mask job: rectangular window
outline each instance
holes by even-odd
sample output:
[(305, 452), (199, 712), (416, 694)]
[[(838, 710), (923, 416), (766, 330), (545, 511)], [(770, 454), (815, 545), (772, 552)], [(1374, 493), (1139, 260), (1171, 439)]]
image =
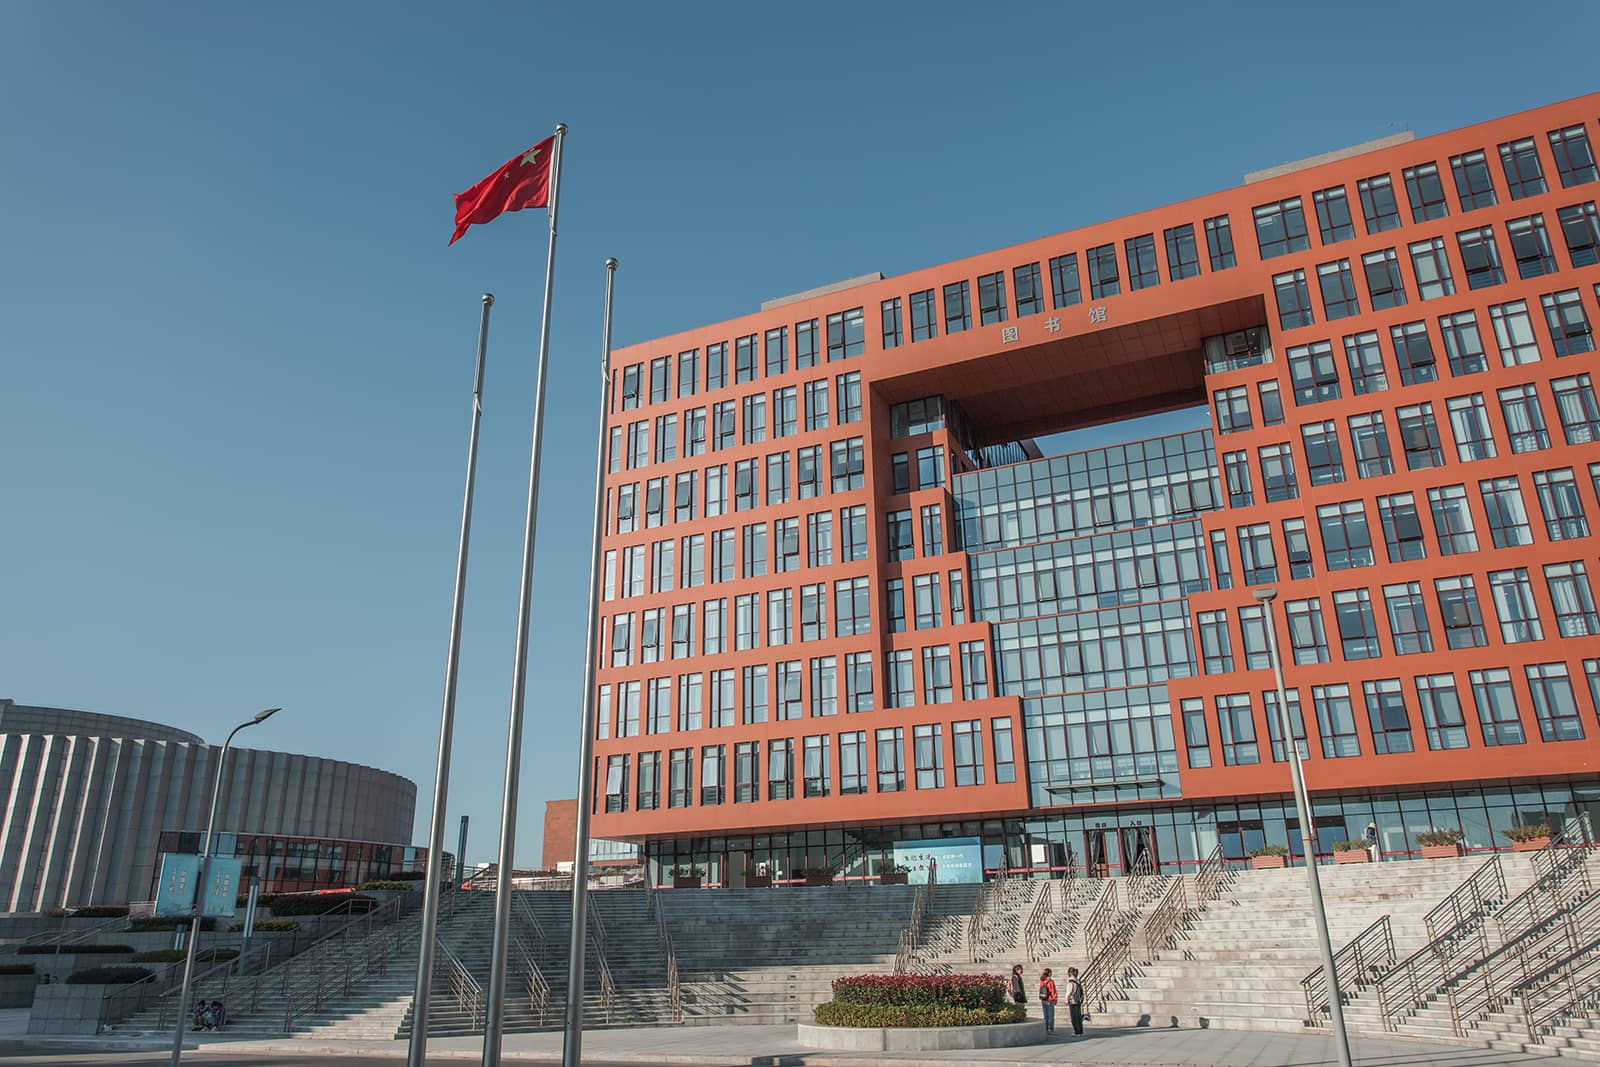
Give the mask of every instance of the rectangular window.
[(1541, 357), (1526, 301), (1518, 300), (1490, 307), (1490, 314), (1503, 365), (1508, 367), (1538, 362)]
[(1324, 547), (1325, 563), (1329, 571), (1369, 566), (1374, 562), (1370, 533), (1362, 501), (1349, 501), (1341, 503), (1319, 506), (1316, 511)]
[(837, 658), (832, 656), (815, 658), (810, 661), (811, 683), (811, 717), (826, 717), (838, 714), (838, 691)]
[(698, 383), (698, 349), (693, 349), (679, 353), (678, 358), (678, 370), (677, 393), (679, 398), (696, 395)]
[[(901, 298), (895, 297), (881, 302), (882, 348), (886, 350), (898, 347), (902, 344), (902, 319)], [(827, 738), (821, 738), (825, 742)]]
[(866, 510), (864, 504), (852, 507), (840, 509), (841, 561), (856, 561), (868, 559), (868, 544), (866, 526)]
[(1238, 537), (1244, 585), (1248, 586), (1265, 584), (1277, 581), (1277, 568), (1269, 524), (1263, 523), (1238, 528)]
[(1222, 215), (1206, 219), (1204, 225), (1211, 270), (1215, 272), (1234, 267), (1236, 260), (1228, 215)]
[(1328, 245), (1352, 238), (1355, 233), (1344, 186), (1340, 185), (1315, 192), (1313, 197), (1322, 243)]
[(1060, 309), (1081, 303), (1081, 284), (1079, 274), (1077, 255), (1074, 253), (1049, 259), (1054, 309)]
[(1124, 243), (1130, 291), (1153, 287), (1159, 284), (1159, 269), (1153, 233), (1125, 239)]
[(1420, 299), (1425, 300), (1454, 295), (1455, 287), (1444, 240), (1436, 237), (1431, 239), (1409, 244), (1408, 249), (1417, 280)]
[(1447, 409), (1460, 463), (1496, 457), (1497, 453), (1482, 394), (1473, 394), (1468, 396), (1452, 397), (1447, 400)]
[[(1288, 761), (1288, 753), (1284, 743), (1282, 720), (1278, 707), (1276, 691), (1268, 690), (1263, 693), (1264, 711), (1268, 727), (1272, 760), (1280, 763)], [(1291, 731), (1301, 760), (1308, 760), (1310, 755), (1299, 691), (1289, 688), (1286, 692)]]
[(1450, 163), (1462, 212), (1495, 205), (1497, 200), (1485, 153), (1482, 149), (1452, 157)]
[(1395, 351), (1403, 385), (1411, 385), (1439, 380), (1435, 354), (1424, 322), (1419, 321), (1391, 327), (1391, 338)]
[(1486, 371), (1489, 365), (1474, 312), (1467, 311), (1438, 317), (1438, 321), (1452, 375), (1458, 377)]
[(1358, 184), (1358, 193), (1362, 205), (1366, 229), (1369, 235), (1397, 228), (1402, 225), (1390, 175), (1384, 174), (1360, 180)]
[(944, 328), (947, 335), (965, 331), (970, 325), (971, 315), (969, 283), (964, 280), (959, 282), (948, 284), (943, 287)]
[(1492, 226), (1457, 233), (1458, 246), (1470, 291), (1501, 284), (1505, 281)]
[(1226, 532), (1222, 530), (1212, 530), (1209, 535), (1211, 544), (1211, 557), (1214, 580), (1218, 589), (1231, 589), (1233, 584), (1228, 557)]
[(1429, 163), (1407, 168), (1402, 173), (1407, 190), (1413, 221), (1417, 223), (1447, 216), (1449, 212), (1437, 164)]
[(671, 380), (671, 356), (653, 359), (650, 364), (650, 403), (660, 403), (670, 398)]
[(1423, 533), (1413, 494), (1408, 492), (1386, 496), (1380, 496), (1377, 500), (1389, 561), (1394, 562), (1423, 559), (1426, 555)]
[(1506, 423), (1513, 455), (1550, 448), (1550, 440), (1536, 388), (1531, 384), (1502, 388), (1497, 394), (1503, 417)]
[(1120, 291), (1120, 274), (1114, 245), (1108, 244), (1088, 250), (1086, 258), (1092, 296), (1096, 299), (1117, 295)]
[(961, 659), (962, 681), (962, 699), (967, 701), (988, 699), (989, 693), (986, 648), (984, 641), (961, 642), (959, 649)]
[(674, 749), (670, 751), (669, 770), (669, 808), (681, 808), (691, 806), (692, 800), (693, 749)]
[(805, 416), (805, 428), (807, 432), (827, 428), (830, 424), (829, 401), (829, 388), (826, 378), (805, 383), (804, 390)]
[(742, 443), (747, 444), (761, 443), (766, 440), (766, 395), (759, 393), (742, 399)]
[(1342, 654), (1346, 661), (1377, 658), (1382, 654), (1368, 589), (1337, 591), (1333, 596), (1336, 619), (1342, 643)]
[(1224, 480), (1227, 490), (1229, 507), (1245, 507), (1254, 504), (1254, 496), (1251, 486), (1248, 458), (1244, 451), (1225, 453), (1223, 459)]
[(1290, 577), (1296, 579), (1314, 577), (1314, 568), (1304, 519), (1296, 517), (1283, 519), (1282, 527), (1289, 567)]
[(1261, 465), (1264, 495), (1268, 503), (1296, 499), (1299, 495), (1292, 454), (1289, 443), (1274, 444), (1258, 448), (1258, 458)]
[(1182, 700), (1180, 705), (1188, 765), (1194, 770), (1212, 767), (1212, 761), (1206, 726), (1206, 720), (1203, 700), (1196, 698)]
[(1252, 210), (1261, 259), (1266, 259), (1309, 249), (1310, 245), (1301, 199), (1297, 197), (1276, 203), (1257, 206)]
[(756, 380), (759, 376), (759, 366), (757, 354), (757, 335), (753, 334), (735, 338), (735, 384), (747, 383)]
[(1358, 476), (1362, 478), (1382, 476), (1393, 473), (1394, 467), (1384, 419), (1381, 411), (1348, 416), (1347, 422), (1357, 463)]
[(938, 337), (937, 317), (934, 290), (928, 289), (911, 294), (911, 339), (913, 343)]
[(1555, 615), (1557, 632), (1564, 637), (1600, 635), (1600, 615), (1597, 611), (1585, 564), (1580, 561), (1544, 565), (1544, 575)]
[(1040, 313), (1044, 310), (1044, 304), (1039, 262), (1013, 267), (1012, 274), (1015, 305), (1017, 318), (1025, 317)]
[(778, 438), (796, 435), (798, 431), (798, 421), (796, 388), (791, 386), (773, 391), (772, 398), (772, 409), (774, 437)]
[(861, 356), (864, 351), (864, 308), (859, 307), (827, 315), (827, 360), (831, 362)]
[(1577, 289), (1541, 296), (1541, 303), (1557, 357), (1561, 357), (1595, 351), (1595, 345), (1592, 331)]
[(1573, 267), (1591, 266), (1600, 261), (1600, 219), (1594, 201), (1558, 209), (1558, 220)]
[(1227, 614), (1225, 610), (1209, 612), (1199, 612), (1196, 617), (1199, 636), (1199, 646), (1203, 671), (1207, 674), (1228, 674), (1233, 672), (1233, 658), (1227, 623)]
[(1433, 651), (1432, 638), (1420, 583), (1410, 582), (1383, 587), (1386, 615), (1397, 655), (1423, 654)]
[(792, 721), (802, 717), (803, 711), (801, 692), (802, 662), (798, 660), (779, 662), (776, 666), (776, 718), (781, 721)]
[(829, 762), (829, 735), (806, 736), (803, 741), (803, 788), (805, 797), (827, 797), (830, 793), (831, 776)]
[(860, 372), (851, 372), (836, 376), (835, 381), (838, 421), (841, 426), (861, 421), (862, 417), (862, 405)]
[(1293, 347), (1287, 350), (1286, 356), (1297, 407), (1337, 399), (1341, 396), (1337, 363), (1330, 342), (1319, 341), (1308, 345)]
[(628, 781), (629, 775), (628, 756), (624, 754), (607, 756), (605, 788), (605, 812), (610, 813), (621, 813), (627, 811), (629, 785)]
[(1489, 573), (1488, 578), (1503, 641), (1508, 644), (1543, 640), (1543, 629), (1538, 616), (1528, 572), (1525, 567)]
[(892, 792), (903, 791), (906, 786), (903, 759), (903, 727), (877, 729), (875, 733), (876, 748), (877, 792)]
[(1542, 173), (1534, 138), (1530, 137), (1499, 145), (1498, 149), (1511, 198), (1515, 200), (1544, 193), (1548, 189)]
[(1469, 745), (1464, 715), (1452, 674), (1417, 676), (1415, 682), (1429, 750), (1466, 749)]
[(1557, 541), (1587, 538), (1591, 532), (1572, 468), (1537, 472), (1533, 475), (1549, 541)]
[(916, 558), (912, 518), (912, 512), (908, 509), (886, 513), (887, 538), (886, 545), (889, 561), (898, 561)]
[(885, 658), (885, 678), (886, 706), (891, 708), (910, 707), (916, 704), (916, 697), (912, 651), (907, 649), (889, 651)]
[(856, 437), (831, 443), (830, 450), (832, 492), (839, 493), (862, 489), (864, 484), (863, 438)]
[(1509, 476), (1480, 481), (1479, 486), (1495, 547), (1503, 548), (1533, 544), (1531, 530), (1517, 477)]
[(1306, 424), (1301, 427), (1302, 443), (1306, 454), (1309, 479), (1313, 486), (1327, 485), (1344, 481), (1345, 477), (1339, 441), (1335, 426), (1331, 420), (1318, 423)]
[(1233, 766), (1259, 763), (1259, 749), (1256, 739), (1255, 725), (1249, 694), (1221, 694), (1216, 697), (1218, 725), (1224, 765)]
[(1314, 324), (1314, 317), (1304, 270), (1298, 269), (1274, 276), (1273, 283), (1281, 330), (1286, 330)]
[(1600, 400), (1597, 396), (1589, 374), (1582, 374), (1572, 377), (1554, 380), (1551, 384), (1566, 443), (1570, 445), (1592, 443), (1600, 439)]
[(1524, 280), (1556, 272), (1556, 264), (1541, 214), (1528, 217), (1510, 220), (1507, 224), (1507, 230), (1519, 275)]
[(1482, 647), (1487, 644), (1487, 636), (1477, 598), (1474, 579), (1469, 574), (1452, 577), (1435, 579), (1435, 590), (1439, 601), (1441, 617), (1446, 635), (1446, 646), (1451, 649)]
[(1581, 716), (1567, 665), (1562, 662), (1527, 665), (1525, 671), (1542, 740), (1546, 742), (1581, 740), (1584, 736)]
[(1374, 330), (1359, 334), (1343, 337), (1347, 365), (1351, 379), (1353, 392), (1358, 395), (1388, 390), (1387, 372), (1377, 334)]
[(1262, 412), (1264, 426), (1281, 425), (1285, 420), (1279, 383), (1274, 379), (1258, 383), (1258, 397)]
[(1581, 125), (1552, 131), (1547, 134), (1563, 187), (1568, 188), (1600, 179), (1585, 127)]
[(815, 318), (795, 324), (795, 369), (806, 369), (816, 366), (818, 350), (818, 322)]
[(788, 372), (788, 331), (787, 326), (766, 330), (765, 339), (765, 373), (769, 378)]
[(984, 325), (1006, 322), (1008, 312), (1005, 276), (1003, 270), (978, 277), (979, 309), (979, 324)]
[(1442, 555), (1465, 554), (1478, 552), (1478, 542), (1467, 501), (1465, 486), (1455, 485), (1428, 489), (1428, 495), (1437, 537)]
[(1403, 278), (1395, 249), (1391, 248), (1366, 254), (1362, 258), (1363, 270), (1368, 288), (1373, 311), (1405, 305), (1407, 301)]
[(1177, 227), (1163, 230), (1163, 236), (1166, 249), (1170, 280), (1175, 281), (1199, 275), (1200, 269), (1195, 233), (1193, 224), (1184, 224)]
[(922, 651), (924, 704), (947, 704), (953, 701), (953, 680), (951, 669), (950, 649), (948, 645), (926, 646)]
[(1214, 392), (1215, 415), (1220, 434), (1252, 429), (1252, 421), (1248, 398), (1248, 389), (1242, 385), (1227, 389)]
[(864, 731), (845, 732), (839, 735), (840, 777), (840, 795), (858, 795), (867, 793), (868, 767), (866, 753), (866, 735)]
[(957, 787), (984, 784), (983, 732), (981, 720), (964, 720), (952, 722), (952, 760), (954, 771), (954, 783)]
[(757, 802), (760, 798), (760, 742), (740, 742), (735, 745), (735, 782), (733, 800), (734, 804)]
[(1363, 690), (1374, 741), (1374, 750), (1376, 754), (1407, 753), (1414, 751), (1410, 722), (1398, 678), (1363, 682)]
[(1418, 470), (1444, 465), (1443, 453), (1431, 402), (1401, 408), (1396, 411), (1400, 435), (1405, 453), (1408, 470)]
[(871, 711), (874, 707), (874, 678), (871, 652), (850, 653), (846, 657), (847, 709), (850, 713)]
[(1318, 265), (1317, 270), (1320, 290), (1324, 308), (1324, 317), (1328, 321), (1359, 314), (1360, 307), (1349, 260), (1343, 259)]
[(727, 377), (726, 341), (706, 346), (706, 361), (707, 377), (706, 388), (708, 392), (726, 387)]
[(1472, 670), (1469, 675), (1485, 746), (1519, 745), (1525, 743), (1525, 737), (1511, 684), (1509, 669)]
[(643, 364), (633, 364), (624, 369), (622, 383), (622, 411), (637, 409), (641, 402), (641, 379), (643, 371)]
[(1361, 755), (1359, 736), (1347, 684), (1315, 686), (1312, 691), (1324, 759), (1355, 757)]

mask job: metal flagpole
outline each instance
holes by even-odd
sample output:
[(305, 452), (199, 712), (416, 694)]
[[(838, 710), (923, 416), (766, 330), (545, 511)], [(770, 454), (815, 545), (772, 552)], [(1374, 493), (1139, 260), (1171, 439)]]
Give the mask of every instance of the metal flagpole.
[(609, 364), (611, 344), (612, 300), (617, 259), (607, 258), (603, 324), (601, 371), (602, 390), (597, 438), (594, 520), (589, 569), (588, 623), (585, 646), (584, 690), (580, 726), (580, 754), (572, 894), (572, 917), (562, 1067), (579, 1067), (581, 1057), (587, 924), (587, 887), (589, 864), (590, 816), (594, 783), (593, 756), (595, 729), (600, 582), (607, 419), (612, 382)]
[(546, 372), (557, 231), (559, 191), (565, 124), (558, 124), (555, 129), (548, 214), (549, 232), (540, 339), (537, 358), (533, 424), (515, 650), (498, 864), (498, 878), (482, 1062), (484, 1067), (496, 1067), (500, 1064), (514, 860), (514, 851), (524, 711), (528, 639), (544, 412)]
[(460, 646), (481, 416), (488, 327), (494, 296), (485, 292), (482, 303), (473, 390), (466, 477), (457, 562), (431, 822), (417, 973), (413, 1004), (413, 1021), (408, 1053), (408, 1067), (424, 1067), (425, 1062), (441, 881), (449, 875), (443, 869), (443, 848), (457, 686)]

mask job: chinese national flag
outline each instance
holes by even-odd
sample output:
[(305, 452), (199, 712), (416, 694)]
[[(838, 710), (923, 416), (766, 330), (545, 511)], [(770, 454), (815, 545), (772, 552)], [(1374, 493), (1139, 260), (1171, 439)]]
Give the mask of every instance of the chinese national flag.
[(500, 168), (467, 190), (455, 196), (456, 208), (455, 228), (450, 245), (460, 238), (472, 224), (484, 224), (505, 212), (548, 206), (554, 140), (553, 136), (510, 160)]

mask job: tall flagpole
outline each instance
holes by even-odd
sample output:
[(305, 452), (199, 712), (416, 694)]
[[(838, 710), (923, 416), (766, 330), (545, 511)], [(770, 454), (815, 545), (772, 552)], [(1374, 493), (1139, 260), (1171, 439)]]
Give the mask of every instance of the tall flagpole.
[(494, 296), (483, 293), (473, 390), (466, 479), (458, 548), (458, 555), (437, 760), (416, 984), (413, 1003), (413, 1021), (408, 1053), (408, 1067), (424, 1067), (441, 882), (448, 874), (443, 869), (443, 848), (459, 662), (459, 654), (481, 416), (488, 327)]
[(581, 1060), (587, 921), (590, 821), (594, 788), (593, 757), (595, 729), (601, 555), (607, 422), (612, 380), (609, 364), (611, 345), (612, 301), (617, 259), (607, 258), (601, 362), (601, 398), (597, 439), (594, 520), (589, 568), (589, 596), (580, 741), (575, 851), (574, 855), (568, 979), (563, 1048), (563, 1067), (579, 1067)]
[(511, 701), (494, 924), (482, 1062), (484, 1067), (499, 1067), (501, 1051), (514, 860), (514, 852), (525, 698), (528, 641), (545, 397), (546, 373), (557, 232), (559, 191), (565, 124), (558, 124), (555, 129), (548, 214), (549, 234), (540, 339), (537, 360), (533, 424)]

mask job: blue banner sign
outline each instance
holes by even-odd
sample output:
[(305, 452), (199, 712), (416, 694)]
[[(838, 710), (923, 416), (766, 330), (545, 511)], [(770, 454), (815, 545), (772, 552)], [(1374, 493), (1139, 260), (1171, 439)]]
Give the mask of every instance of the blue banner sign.
[(234, 915), (242, 874), (242, 859), (237, 857), (212, 857), (208, 863), (204, 894), (201, 901), (201, 913), (203, 917), (230, 918)]
[(910, 882), (915, 883), (926, 882), (930, 865), (937, 864), (936, 879), (938, 883), (981, 883), (984, 879), (982, 840), (976, 837), (899, 841), (893, 847), (893, 861), (910, 869)]
[(201, 857), (197, 855), (163, 853), (154, 907), (154, 915), (158, 917), (189, 917), (193, 915), (197, 893), (201, 882), (200, 873)]

